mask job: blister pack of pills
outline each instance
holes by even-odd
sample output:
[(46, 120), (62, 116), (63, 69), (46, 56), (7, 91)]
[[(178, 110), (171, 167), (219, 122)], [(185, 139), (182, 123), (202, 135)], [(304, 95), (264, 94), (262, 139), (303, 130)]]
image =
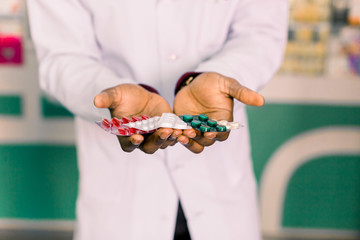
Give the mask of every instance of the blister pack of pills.
[(155, 130), (144, 131), (142, 130), (130, 127), (126, 124), (130, 123), (134, 123), (134, 124), (139, 121), (142, 121), (150, 119), (148, 116), (144, 115), (140, 117), (134, 116), (131, 119), (129, 118), (124, 117), (120, 119), (116, 118), (112, 118), (111, 120), (105, 119), (101, 121), (96, 122), (96, 124), (102, 128), (104, 130), (112, 134), (125, 136), (129, 136), (135, 134), (142, 134), (154, 132)]
[(151, 118), (145, 115), (140, 117), (134, 116), (131, 118), (127, 118), (125, 117), (121, 119), (115, 118), (111, 120), (103, 119), (103, 121), (96, 122), (96, 124), (106, 131), (112, 134), (123, 136), (129, 136), (135, 134), (145, 134), (155, 132), (159, 128), (187, 129), (193, 128), (198, 130), (202, 132), (223, 132), (238, 128), (243, 125), (235, 122), (228, 122), (224, 120), (220, 121), (210, 120), (207, 115), (203, 114), (197, 115), (188, 115), (178, 116), (172, 113), (163, 113), (161, 117), (157, 116)]
[(184, 129), (188, 129), (192, 128), (184, 122), (177, 116), (171, 113), (163, 113), (161, 117), (157, 116), (151, 118), (145, 115), (140, 117), (134, 116), (130, 118), (123, 117), (122, 119), (114, 118), (111, 121), (106, 119), (102, 121), (96, 122), (96, 124), (106, 131), (112, 134), (124, 136), (129, 136), (135, 134), (145, 134), (155, 132), (159, 128), (164, 127), (162, 128)]
[(232, 130), (237, 129), (244, 126), (245, 125), (242, 125), (237, 122), (229, 122), (225, 120), (221, 120), (219, 121), (211, 119), (205, 114), (195, 115), (190, 115), (186, 114), (186, 115), (179, 116), (187, 125), (201, 132), (224, 132)]

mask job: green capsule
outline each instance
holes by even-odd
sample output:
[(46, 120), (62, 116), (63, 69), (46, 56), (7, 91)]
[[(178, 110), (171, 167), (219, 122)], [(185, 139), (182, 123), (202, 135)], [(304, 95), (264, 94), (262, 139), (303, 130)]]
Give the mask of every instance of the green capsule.
[(207, 121), (209, 119), (207, 115), (205, 114), (200, 114), (199, 116), (199, 120), (203, 122)]
[(201, 125), (200, 127), (200, 131), (203, 132), (210, 132), (211, 129), (212, 128), (206, 125)]
[(193, 120), (193, 116), (188, 114), (184, 114), (186, 115), (183, 115), (183, 121), (186, 122), (191, 122)]
[(215, 127), (211, 127), (210, 132), (218, 132), (216, 128)]
[(217, 125), (217, 121), (213, 120), (208, 120), (207, 123), (210, 127), (215, 127)]
[(216, 128), (217, 131), (220, 132), (225, 132), (227, 130), (226, 127), (226, 126), (221, 125), (217, 125)]
[(201, 126), (201, 122), (197, 120), (193, 120), (191, 123), (191, 126), (194, 128), (199, 128)]

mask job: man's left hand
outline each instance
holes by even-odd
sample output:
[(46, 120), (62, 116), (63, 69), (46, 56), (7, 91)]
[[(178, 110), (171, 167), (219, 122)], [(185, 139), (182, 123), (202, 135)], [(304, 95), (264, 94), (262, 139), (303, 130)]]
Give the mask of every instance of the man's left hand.
[[(233, 98), (247, 105), (260, 106), (264, 105), (264, 100), (263, 96), (243, 86), (237, 80), (212, 72), (199, 74), (188, 86), (183, 87), (176, 95), (174, 103), (174, 112), (178, 115), (190, 114), (192, 115), (207, 114), (211, 119), (233, 121)], [(183, 130), (183, 135), (178, 137), (178, 141), (180, 142), (191, 151), (195, 153), (199, 153), (203, 151), (204, 147), (212, 145), (216, 141), (223, 141), (227, 139), (229, 135), (229, 132), (212, 132), (202, 133), (194, 129)]]

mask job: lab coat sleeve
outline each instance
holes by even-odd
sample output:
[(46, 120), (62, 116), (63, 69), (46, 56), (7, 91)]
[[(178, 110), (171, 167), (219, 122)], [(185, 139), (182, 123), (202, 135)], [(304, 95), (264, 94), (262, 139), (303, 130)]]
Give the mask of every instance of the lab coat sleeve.
[(201, 63), (196, 70), (198, 72), (217, 72), (226, 76), (231, 77), (237, 80), (243, 85), (253, 90), (259, 91), (271, 78), (276, 72), (281, 64), (283, 52), (286, 44), (287, 36), (288, 10), (288, 0), (239, 0), (235, 14), (230, 28), (228, 37), (222, 49), (210, 58)]
[(54, 97), (72, 112), (77, 115), (91, 121), (99, 120), (110, 116), (108, 109), (97, 109), (93, 104), (94, 97), (104, 89), (124, 83), (134, 83), (134, 80), (119, 77), (100, 63), (101, 55), (94, 32), (91, 15), (83, 4), (78, 0), (62, 0), (58, 1), (42, 0), (27, 0), (32, 37), (37, 51), (37, 55), (39, 62), (39, 71), (40, 85), (43, 90)]

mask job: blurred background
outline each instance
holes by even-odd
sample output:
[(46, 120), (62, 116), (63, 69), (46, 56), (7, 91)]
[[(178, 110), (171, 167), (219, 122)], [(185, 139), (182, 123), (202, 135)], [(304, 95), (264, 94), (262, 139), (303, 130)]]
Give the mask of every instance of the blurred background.
[[(290, 0), (290, 23), (288, 32), (289, 38), (283, 64), (279, 72), (262, 92), (268, 102), (261, 108), (248, 108), (254, 170), (259, 186), (260, 205), (263, 234), (266, 239), (360, 239), (360, 0)], [(71, 239), (74, 224), (78, 174), (74, 142), (73, 117), (70, 113), (50, 97), (43, 94), (39, 88), (37, 78), (37, 62), (29, 31), (25, 0), (0, 0), (0, 239)]]

